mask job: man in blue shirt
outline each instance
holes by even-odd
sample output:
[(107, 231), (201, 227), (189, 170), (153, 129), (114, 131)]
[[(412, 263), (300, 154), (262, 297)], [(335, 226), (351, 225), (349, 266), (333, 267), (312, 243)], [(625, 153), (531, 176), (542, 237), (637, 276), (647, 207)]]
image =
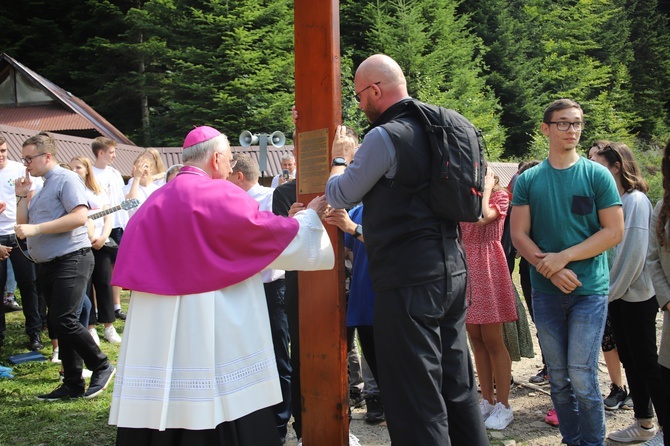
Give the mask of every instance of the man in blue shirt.
[[(17, 224), (14, 231), (18, 238), (27, 240), (30, 255), (37, 264), (37, 279), (49, 310), (48, 316), (50, 328), (54, 330), (59, 341), (59, 354), (64, 370), (64, 383), (53, 391), (37, 397), (41, 401), (52, 401), (77, 398), (94, 398), (105, 390), (115, 373), (115, 369), (77, 317), (86, 286), (91, 276), (94, 262), (86, 227), (88, 205), (83, 180), (75, 173), (58, 166), (55, 140), (47, 134), (39, 134), (25, 141), (22, 148), (22, 160), (26, 168), (26, 175), (15, 181), (15, 193), (17, 197)], [(32, 186), (31, 176), (44, 177), (44, 186), (32, 199), (28, 206), (26, 197)], [(87, 390), (82, 376), (82, 361), (93, 373)]]

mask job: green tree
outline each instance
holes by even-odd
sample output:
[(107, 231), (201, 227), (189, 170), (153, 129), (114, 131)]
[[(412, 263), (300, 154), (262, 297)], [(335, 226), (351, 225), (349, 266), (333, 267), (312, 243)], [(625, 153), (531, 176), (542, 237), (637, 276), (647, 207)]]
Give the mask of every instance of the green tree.
[(480, 40), (468, 30), (468, 17), (456, 14), (458, 2), (450, 0), (394, 0), (387, 3), (379, 2), (369, 5), (368, 12), (374, 21), (369, 36), (375, 52), (382, 52), (394, 58), (402, 68), (406, 76), (410, 95), (426, 102), (440, 105), (457, 110), (481, 129), (487, 141), (489, 159), (496, 159), (500, 156), (504, 143), (505, 133), (499, 122), (500, 107), (493, 93), (486, 85), (481, 54), (485, 49)]
[(617, 29), (624, 40), (627, 36), (626, 22), (620, 17), (625, 13), (621, 8), (613, 8), (610, 1), (599, 0), (553, 3), (541, 0), (530, 3), (526, 8), (526, 16), (535, 27), (541, 30), (539, 53), (533, 55), (525, 70), (523, 91), (534, 95), (527, 97), (524, 106), (528, 117), (541, 117), (543, 109), (553, 100), (562, 97), (572, 98), (581, 104), (588, 124), (581, 136), (584, 141), (596, 137), (614, 139), (630, 143), (634, 138), (631, 129), (640, 119), (632, 109), (630, 93), (622, 87), (629, 83), (628, 69), (623, 61), (617, 62), (611, 57), (609, 66), (596, 56), (603, 48), (594, 38), (602, 32), (605, 26), (618, 19), (621, 26)]
[(122, 10), (110, 3), (89, 0), (91, 11), (99, 11), (96, 15), (115, 18), (101, 26), (106, 32), (99, 31), (90, 34), (85, 44), (76, 50), (76, 54), (90, 61), (87, 66), (79, 66), (72, 73), (73, 78), (82, 85), (89, 86), (83, 98), (97, 109), (101, 114), (114, 122), (139, 145), (150, 146), (159, 144), (161, 139), (152, 133), (150, 122), (152, 112), (150, 106), (155, 104), (154, 98), (161, 97), (164, 92), (160, 87), (160, 82), (169, 53), (166, 43), (165, 34), (161, 35), (162, 28), (154, 27), (152, 15), (157, 11), (149, 5), (146, 9), (142, 0), (137, 0), (129, 5), (133, 7)]
[[(628, 0), (626, 9), (631, 21), (631, 33), (630, 40), (634, 54), (634, 59), (629, 66), (631, 77), (630, 89), (633, 95), (637, 112), (641, 118), (640, 122), (632, 129), (643, 139), (649, 141), (661, 136), (670, 137), (670, 35), (668, 16), (659, 11), (657, 0)], [(665, 142), (660, 140), (661, 145)]]
[(126, 55), (100, 46), (92, 47), (91, 42), (94, 38), (107, 43), (121, 40), (119, 34), (125, 32), (124, 16), (131, 5), (123, 1), (66, 0), (55, 2), (46, 2), (42, 0), (27, 0), (3, 5), (3, 13), (0, 19), (3, 31), (0, 43), (2, 50), (47, 79), (85, 101), (104, 116), (114, 125), (131, 137), (138, 117), (137, 108), (131, 105), (135, 90), (128, 88), (108, 88), (109, 84), (119, 79), (124, 79), (118, 86), (126, 86), (125, 77), (128, 68)]
[(484, 57), (490, 69), (488, 80), (503, 105), (502, 122), (509, 132), (505, 153), (509, 156), (524, 157), (542, 139), (539, 133), (539, 122), (544, 108), (552, 101), (560, 97), (569, 97), (580, 102), (586, 113), (587, 126), (582, 139), (604, 137), (629, 142), (633, 141), (637, 126), (641, 121), (630, 86), (631, 82), (630, 66), (633, 60), (633, 51), (630, 39), (631, 24), (623, 0), (587, 0), (565, 1), (532, 0), (527, 1), (478, 0), (464, 4), (464, 10), (473, 14), (473, 27), (491, 49)]
[(213, 0), (205, 2), (174, 1), (175, 8), (171, 13), (171, 36), (167, 41), (170, 57), (165, 75), (161, 79), (161, 89), (170, 93), (159, 99), (152, 125), (160, 129), (179, 128), (180, 132), (169, 132), (172, 136), (165, 142), (173, 145), (178, 142), (185, 129), (195, 124), (213, 124), (234, 141), (242, 130), (249, 130), (255, 133), (279, 130), (290, 133), (292, 129), (290, 110), (293, 99), (293, 47), (292, 4), (289, 0), (267, 1), (246, 0), (232, 1)]

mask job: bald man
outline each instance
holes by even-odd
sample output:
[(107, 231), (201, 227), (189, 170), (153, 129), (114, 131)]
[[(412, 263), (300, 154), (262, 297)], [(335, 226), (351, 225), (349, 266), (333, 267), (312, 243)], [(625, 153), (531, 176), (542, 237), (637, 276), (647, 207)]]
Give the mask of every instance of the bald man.
[(327, 201), (333, 208), (351, 208), (360, 201), (364, 202), (363, 222), (365, 241), (376, 298), (374, 312), (374, 335), (381, 389), (390, 435), (394, 446), (438, 446), (461, 445), (476, 446), (489, 444), (479, 406), (475, 380), (466, 340), (465, 324), (466, 298), (466, 267), (464, 255), (458, 239), (457, 222), (441, 221), (428, 207), (428, 183), (431, 160), (428, 139), (407, 91), (405, 76), (397, 63), (388, 56), (379, 54), (370, 57), (361, 64), (355, 74), (355, 97), (371, 124), (371, 129), (354, 157), (354, 143), (343, 127), (338, 127), (333, 145), (333, 162), (326, 190)]

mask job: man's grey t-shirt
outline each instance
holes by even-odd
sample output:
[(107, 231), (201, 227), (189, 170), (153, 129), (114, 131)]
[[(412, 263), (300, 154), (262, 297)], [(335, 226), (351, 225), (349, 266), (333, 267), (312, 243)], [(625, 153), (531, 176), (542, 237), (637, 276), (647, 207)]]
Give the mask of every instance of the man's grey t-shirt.
[[(60, 167), (56, 166), (44, 175), (44, 186), (30, 201), (28, 211), (29, 224), (39, 224), (55, 220), (68, 214), (79, 205), (88, 207), (84, 182), (78, 174)], [(39, 263), (47, 262), (57, 257), (91, 246), (85, 225), (71, 231), (55, 234), (41, 234), (27, 238), (28, 248), (31, 256)]]

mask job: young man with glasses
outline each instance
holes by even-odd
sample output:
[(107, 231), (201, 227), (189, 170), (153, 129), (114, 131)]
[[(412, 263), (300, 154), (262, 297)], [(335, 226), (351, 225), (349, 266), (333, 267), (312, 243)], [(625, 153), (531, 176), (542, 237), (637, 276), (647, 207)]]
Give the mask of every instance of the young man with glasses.
[[(12, 262), (15, 277), (21, 294), (22, 308), (25, 317), (26, 325), (25, 331), (29, 338), (28, 347), (32, 350), (38, 350), (44, 348), (40, 333), (42, 322), (39, 312), (39, 303), (36, 285), (35, 266), (21, 253), (14, 231), (16, 220), (17, 199), (14, 189), (15, 179), (25, 174), (25, 168), (21, 163), (8, 159), (8, 147), (4, 137), (0, 136), (0, 202), (4, 203), (6, 207), (0, 215), (0, 290), (4, 290), (7, 280), (7, 258)], [(3, 344), (6, 327), (4, 305), (0, 305), (0, 346)], [(33, 186), (25, 199), (29, 200), (36, 188), (41, 187), (42, 179), (32, 178)], [(22, 249), (26, 249), (24, 243)]]
[[(91, 276), (94, 262), (86, 227), (88, 207), (83, 180), (75, 173), (60, 167), (56, 159), (56, 143), (51, 136), (41, 133), (25, 141), (22, 150), (22, 160), (26, 168), (26, 175), (16, 179), (14, 188), (17, 199), (17, 224), (14, 229), (18, 238), (27, 240), (30, 255), (37, 264), (37, 277), (49, 311), (48, 315), (50, 328), (54, 330), (59, 340), (59, 354), (64, 370), (64, 383), (53, 391), (37, 397), (41, 401), (52, 401), (84, 397), (93, 398), (105, 390), (115, 373), (115, 368), (101, 351), (87, 330), (80, 323), (77, 316), (86, 286)], [(32, 186), (31, 176), (44, 177), (44, 186), (28, 204), (26, 198)], [(93, 373), (87, 390), (82, 376), (82, 360)]]
[(381, 391), (390, 435), (394, 446), (435, 445), (460, 445), (477, 446), (489, 444), (479, 407), (477, 390), (467, 344), (465, 326), (466, 296), (466, 268), (463, 251), (459, 244), (456, 222), (442, 222), (428, 207), (427, 184), (431, 174), (429, 142), (423, 125), (411, 106), (405, 77), (398, 63), (386, 55), (377, 54), (366, 59), (357, 69), (354, 80), (356, 99), (372, 126), (354, 157), (354, 143), (343, 126), (338, 127), (332, 149), (333, 161), (325, 195), (333, 208), (342, 209), (350, 208), (362, 201), (364, 205), (363, 222), (370, 274), (376, 296), (373, 328)]
[(541, 130), (549, 140), (549, 156), (542, 163), (521, 175), (516, 182), (512, 204), (511, 231), (515, 247), (531, 265), (534, 316), (540, 342), (548, 369), (552, 401), (560, 422), (559, 427), (565, 444), (587, 446), (604, 444), (606, 430), (603, 402), (598, 380), (598, 356), (606, 319), (609, 288), (609, 272), (605, 251), (621, 242), (624, 228), (622, 207), (615, 182), (607, 169), (580, 156), (576, 150), (583, 126), (583, 112), (578, 103), (568, 99), (561, 99), (552, 103), (545, 111)]

